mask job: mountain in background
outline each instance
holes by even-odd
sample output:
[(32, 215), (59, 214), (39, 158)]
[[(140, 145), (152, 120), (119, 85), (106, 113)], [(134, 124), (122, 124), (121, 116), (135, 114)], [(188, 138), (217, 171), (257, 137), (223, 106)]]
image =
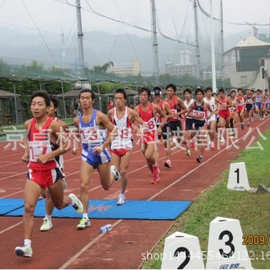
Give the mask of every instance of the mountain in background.
[[(63, 37), (59, 34), (46, 32), (42, 32), (42, 38), (38, 33), (33, 30), (21, 31), (0, 27), (0, 34), (1, 38), (0, 49), (0, 56), (6, 63), (19, 65), (28, 64), (35, 60), (47, 66), (64, 66), (70, 68), (75, 68), (77, 64), (77, 40), (75, 34), (65, 37), (63, 43)], [(117, 65), (129, 64), (136, 59), (141, 63), (142, 72), (146, 74), (151, 74), (152, 70), (152, 41), (151, 36), (147, 37), (139, 37), (135, 35), (127, 34), (115, 35), (103, 32), (86, 32), (84, 35), (84, 41), (85, 61), (88, 67), (91, 68), (96, 65), (101, 65), (108, 61), (112, 61)], [(180, 44), (159, 37), (159, 51), (161, 72), (164, 72), (165, 64), (169, 61), (179, 64), (180, 58), (180, 51), (182, 47)], [(205, 68), (210, 66), (210, 42), (205, 36), (200, 36), (202, 64)], [(248, 33), (225, 35), (225, 50), (235, 46), (238, 41), (248, 36)], [(217, 57), (218, 55), (218, 47), (217, 49)]]

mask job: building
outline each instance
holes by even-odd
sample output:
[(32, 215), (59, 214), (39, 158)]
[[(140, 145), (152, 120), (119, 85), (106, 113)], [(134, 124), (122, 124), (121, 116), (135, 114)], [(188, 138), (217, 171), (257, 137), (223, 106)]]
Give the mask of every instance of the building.
[(165, 73), (166, 73), (172, 76), (177, 76), (177, 77), (186, 75), (193, 76), (194, 76), (195, 72), (195, 66), (193, 65), (187, 65), (175, 64), (171, 62), (167, 62), (165, 65)]
[(229, 50), (224, 53), (224, 72), (225, 78), (229, 78), (231, 83), (232, 87), (253, 88), (268, 88), (268, 81), (267, 76), (262, 77), (261, 73), (262, 69), (262, 64), (267, 56), (270, 49), (270, 43), (267, 43), (258, 39), (254, 36), (250, 36), (245, 40), (240, 42), (233, 48)]
[(120, 65), (118, 66), (110, 65), (108, 69), (107, 68), (107, 73), (112, 73), (119, 76), (139, 76), (141, 73), (141, 69), (140, 62), (136, 60), (132, 62), (132, 65)]

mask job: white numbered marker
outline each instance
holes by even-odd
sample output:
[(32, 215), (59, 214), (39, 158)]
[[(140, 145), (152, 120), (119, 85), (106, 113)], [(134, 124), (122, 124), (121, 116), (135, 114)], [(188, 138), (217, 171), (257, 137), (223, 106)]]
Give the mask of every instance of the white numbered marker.
[(239, 220), (217, 217), (210, 224), (207, 260), (206, 269), (252, 269), (251, 263), (248, 254), (246, 246), (242, 244), (243, 240), (242, 238), (243, 236)]
[(169, 236), (165, 240), (165, 244), (163, 254), (162, 264), (161, 269), (204, 269), (204, 266), (198, 237), (179, 232), (176, 232)]
[(238, 163), (231, 163), (230, 166), (229, 178), (228, 179), (227, 188), (233, 190), (243, 191), (250, 190), (249, 182), (247, 173), (246, 166), (244, 162), (240, 162)]

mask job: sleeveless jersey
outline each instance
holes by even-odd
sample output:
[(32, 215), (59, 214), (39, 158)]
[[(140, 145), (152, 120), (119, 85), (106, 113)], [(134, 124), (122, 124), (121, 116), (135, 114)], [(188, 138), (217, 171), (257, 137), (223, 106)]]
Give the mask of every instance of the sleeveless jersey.
[(117, 116), (116, 108), (114, 108), (114, 110), (113, 121), (117, 129), (118, 133), (118, 134), (113, 140), (111, 145), (111, 149), (131, 149), (133, 145), (132, 142), (132, 134), (131, 123), (128, 118), (128, 109), (129, 108), (125, 107), (125, 113), (123, 117), (119, 119)]
[(228, 110), (227, 99), (226, 97), (222, 98), (219, 98), (219, 102), (220, 102), (218, 107), (219, 107), (220, 112), (221, 111), (226, 110)]
[[(203, 121), (205, 120), (206, 116), (206, 112), (204, 107), (204, 103), (203, 101), (201, 105), (198, 105), (196, 101), (194, 103), (192, 113), (194, 117), (195, 115), (196, 119), (196, 120)], [(197, 118), (198, 116), (198, 120)]]
[(52, 148), (49, 136), (49, 128), (51, 124), (54, 119), (50, 117), (43, 126), (40, 130), (35, 127), (36, 123), (36, 119), (34, 118), (32, 119), (28, 135), (29, 153), (29, 162), (28, 166), (30, 169), (39, 170), (50, 170), (58, 167), (57, 163), (56, 163), (55, 159), (51, 160), (44, 164), (40, 162), (38, 162), (38, 157), (41, 155), (47, 154), (51, 152), (52, 152)]
[(177, 104), (178, 96), (173, 96), (172, 100), (168, 99), (166, 99), (166, 101), (169, 105), (172, 112), (173, 117), (167, 120), (170, 122), (172, 122), (179, 121), (179, 117), (177, 113)]
[(254, 103), (253, 98), (253, 96), (251, 95), (247, 95), (246, 98), (246, 104), (253, 104)]
[(99, 128), (97, 124), (96, 123), (97, 114), (97, 110), (93, 109), (92, 116), (90, 121), (86, 123), (82, 121), (82, 117), (80, 114), (79, 123), (79, 128), (81, 137), (82, 145), (82, 149), (83, 151), (92, 152), (92, 150), (96, 147), (101, 145), (105, 142), (107, 135), (107, 131), (108, 130)]
[(156, 130), (156, 124), (154, 116), (153, 104), (151, 102), (147, 109), (147, 111), (143, 111), (142, 106), (141, 104), (138, 105), (138, 109), (139, 115), (142, 119), (143, 121), (147, 123), (147, 130), (145, 131), (150, 132)]
[[(186, 107), (188, 111), (192, 105), (193, 105), (194, 101), (193, 97), (192, 100), (191, 98), (189, 102), (186, 100), (184, 100), (184, 104)], [(191, 117), (186, 114), (186, 118), (189, 119), (191, 119)]]

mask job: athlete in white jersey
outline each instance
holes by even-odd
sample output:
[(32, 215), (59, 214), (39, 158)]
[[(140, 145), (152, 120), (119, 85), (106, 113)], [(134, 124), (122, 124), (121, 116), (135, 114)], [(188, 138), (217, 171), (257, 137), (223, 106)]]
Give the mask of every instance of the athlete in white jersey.
[(115, 91), (114, 97), (114, 101), (115, 107), (108, 111), (108, 116), (112, 123), (116, 126), (118, 133), (116, 137), (111, 141), (111, 146), (112, 164), (120, 171), (121, 179), (121, 191), (118, 197), (117, 205), (123, 205), (125, 202), (125, 193), (127, 185), (127, 176), (128, 168), (133, 146), (132, 135), (132, 124), (134, 123), (143, 124), (143, 120), (139, 117), (136, 111), (131, 109), (126, 106), (126, 101), (127, 97), (124, 89), (119, 89)]
[(211, 113), (209, 110), (208, 113), (210, 116), (207, 121), (207, 126), (210, 131), (209, 136), (210, 136), (211, 144), (210, 144), (212, 149), (213, 148), (215, 147), (214, 138), (215, 140), (216, 127), (217, 119), (216, 115), (217, 109), (216, 101), (215, 97), (212, 96), (212, 88), (210, 87), (209, 86), (206, 90), (204, 99), (205, 104), (208, 104), (211, 109)]

